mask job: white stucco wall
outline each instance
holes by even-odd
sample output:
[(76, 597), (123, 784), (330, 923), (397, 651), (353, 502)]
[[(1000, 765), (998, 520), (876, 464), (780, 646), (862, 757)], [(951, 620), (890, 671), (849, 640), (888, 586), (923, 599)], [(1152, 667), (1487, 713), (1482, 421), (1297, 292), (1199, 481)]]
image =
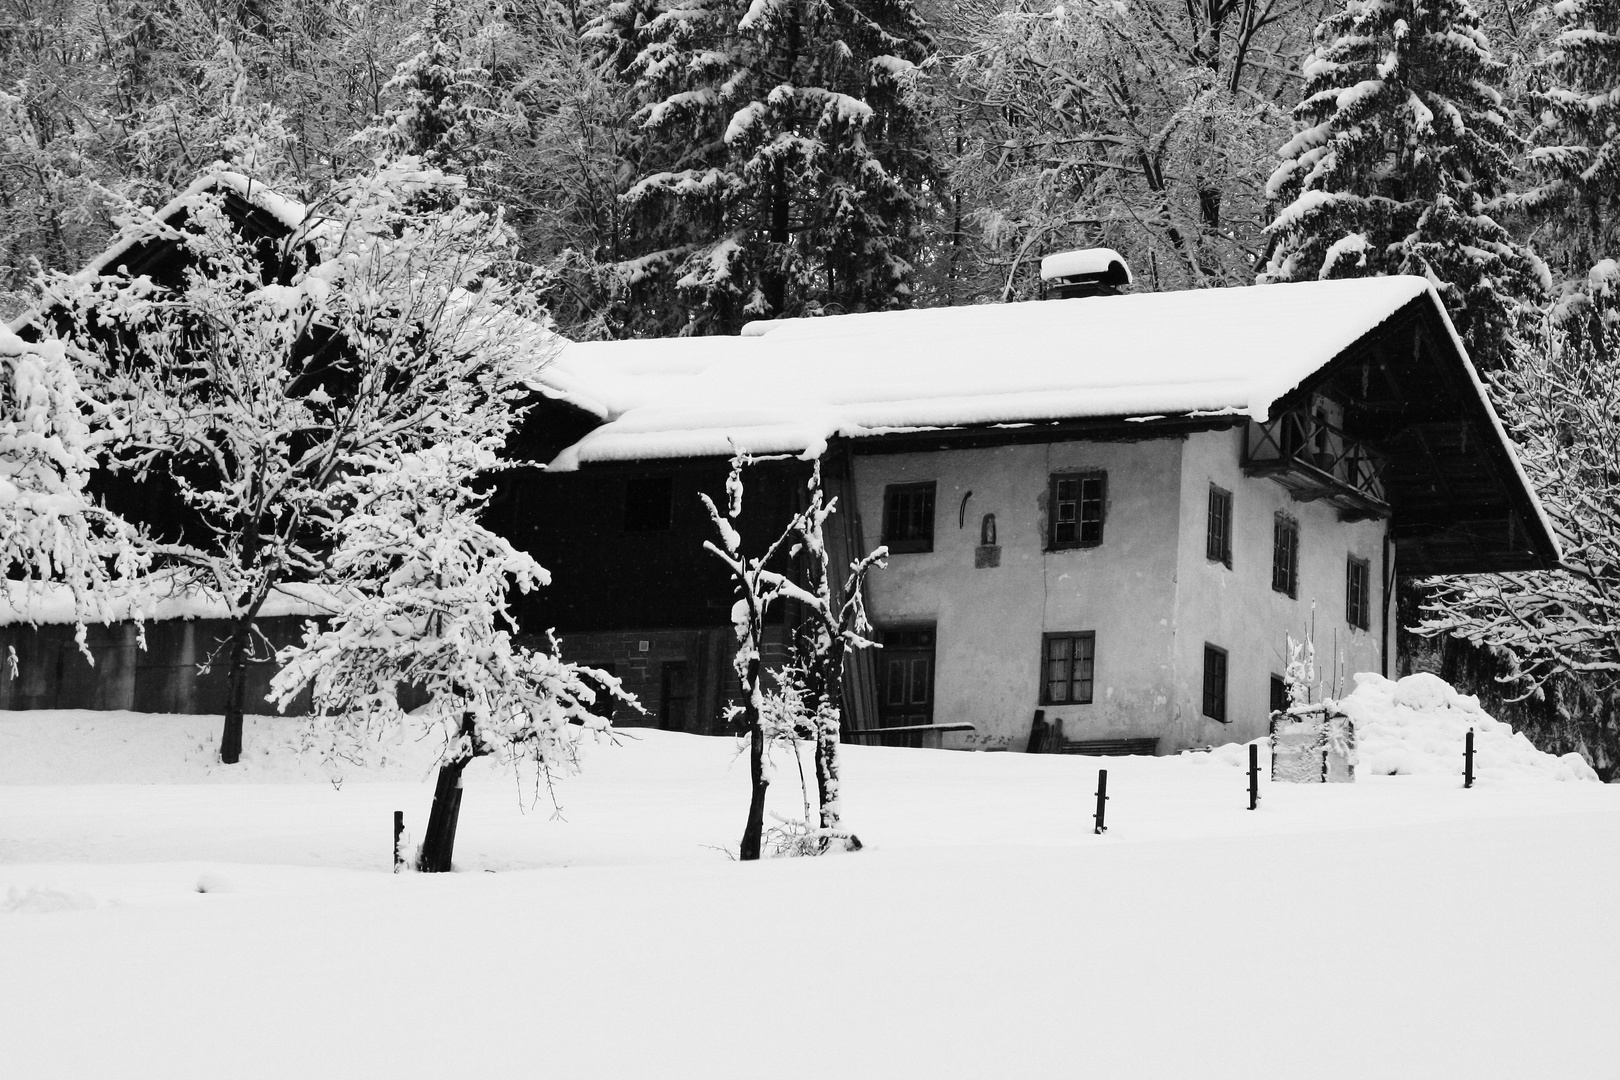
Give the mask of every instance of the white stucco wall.
[[(895, 555), (870, 581), (872, 620), (882, 628), (932, 623), (936, 628), (935, 723), (972, 722), (975, 733), (947, 736), (946, 746), (1024, 749), (1035, 709), (1062, 720), (1067, 738), (1159, 736), (1161, 752), (1255, 737), (1265, 731), (1271, 673), (1282, 673), (1285, 634), (1303, 634), (1315, 600), (1319, 666), (1326, 680), (1380, 667), (1383, 521), (1345, 523), (1324, 503), (1297, 503), (1274, 481), (1242, 475), (1238, 429), (1132, 443), (1071, 443), (856, 457), (856, 492), (867, 545), (880, 543), (886, 485), (933, 480), (936, 486), (933, 552)], [(1103, 544), (1091, 548), (1046, 552), (1048, 478), (1052, 472), (1107, 470), (1108, 497)], [(1095, 694), (1090, 705), (1041, 706), (1042, 634), (1088, 630), (1096, 633)], [(1300, 524), (1299, 589), (1294, 600), (1271, 589), (1272, 522), (1278, 510), (1290, 512)], [(1234, 493), (1233, 568), (1205, 558), (1208, 487), (1212, 482)], [(1228, 650), (1228, 725), (1209, 720), (1202, 713), (1203, 648), (1206, 641)], [(1369, 561), (1371, 631), (1352, 629), (1345, 620), (1345, 564), (1350, 552)], [(985, 513), (997, 515), (1000, 566), (975, 569), (974, 552)]]
[[(871, 578), (872, 618), (880, 626), (936, 624), (935, 722), (973, 722), (976, 733), (948, 737), (946, 746), (1025, 748), (1035, 709), (1064, 720), (1065, 735), (1072, 738), (1158, 735), (1176, 696), (1172, 622), (1175, 603), (1176, 545), (1183, 484), (1182, 441), (1163, 439), (1136, 443), (1066, 443), (915, 454), (861, 456), (856, 459), (856, 487), (867, 544), (880, 542), (885, 485), (933, 480), (937, 484), (933, 552), (892, 555), (888, 567)], [(1092, 548), (1045, 552), (1048, 479), (1052, 472), (1104, 469), (1108, 471), (1104, 543)], [(1088, 705), (1040, 706), (1042, 633), (1090, 630), (1096, 633), (1094, 702)], [(982, 515), (996, 514), (1001, 560), (999, 567), (974, 569)], [(972, 491), (964, 521), (958, 527), (962, 498)]]
[[(1340, 522), (1336, 508), (1321, 502), (1298, 502), (1276, 481), (1243, 476), (1240, 457), (1242, 429), (1194, 434), (1187, 439), (1183, 453), (1175, 656), (1181, 679), (1160, 751), (1255, 738), (1266, 732), (1271, 674), (1284, 672), (1286, 634), (1301, 638), (1313, 622), (1318, 669), (1327, 694), (1349, 693), (1353, 672), (1380, 670), (1384, 589), (1382, 553), (1386, 521)], [(1297, 598), (1292, 598), (1271, 588), (1273, 524), (1279, 510), (1298, 520), (1300, 533)], [(1233, 493), (1233, 568), (1206, 558), (1208, 490), (1212, 483)], [(1206, 642), (1228, 650), (1227, 725), (1202, 716), (1203, 650)], [(1371, 573), (1369, 630), (1356, 629), (1347, 624), (1346, 567), (1349, 555), (1367, 560)]]

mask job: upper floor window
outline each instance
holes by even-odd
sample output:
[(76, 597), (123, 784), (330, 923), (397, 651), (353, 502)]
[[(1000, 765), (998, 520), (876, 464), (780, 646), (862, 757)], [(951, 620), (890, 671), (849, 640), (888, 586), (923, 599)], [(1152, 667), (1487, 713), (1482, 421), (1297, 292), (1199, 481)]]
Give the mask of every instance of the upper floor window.
[(1212, 484), (1209, 489), (1207, 524), (1206, 557), (1211, 561), (1221, 562), (1228, 568), (1232, 568), (1232, 534), (1233, 500), (1232, 493)]
[(933, 550), (934, 524), (935, 482), (888, 485), (885, 490), (883, 541), (891, 553), (929, 552)]
[(1095, 646), (1095, 632), (1082, 633), (1050, 634), (1043, 635), (1043, 676), (1041, 703), (1045, 705), (1088, 704), (1093, 700)]
[(1049, 494), (1049, 547), (1053, 549), (1094, 546), (1102, 542), (1106, 503), (1106, 472), (1092, 472), (1051, 474)]
[(671, 529), (673, 505), (673, 482), (670, 476), (655, 477), (633, 477), (626, 481), (624, 527), (626, 532), (662, 532)]
[(1346, 614), (1347, 622), (1352, 626), (1363, 630), (1368, 629), (1370, 622), (1370, 565), (1367, 560), (1359, 559), (1352, 555), (1347, 559), (1347, 605)]
[(1299, 533), (1298, 521), (1279, 512), (1274, 521), (1274, 542), (1272, 584), (1273, 589), (1293, 597), (1297, 596)]

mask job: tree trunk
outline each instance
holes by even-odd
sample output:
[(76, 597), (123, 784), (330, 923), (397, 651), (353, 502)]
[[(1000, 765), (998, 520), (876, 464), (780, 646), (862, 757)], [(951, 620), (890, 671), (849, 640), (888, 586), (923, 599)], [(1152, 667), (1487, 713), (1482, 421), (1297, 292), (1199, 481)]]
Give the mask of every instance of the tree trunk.
[(239, 624), (234, 630), (230, 645), (227, 695), (223, 728), (220, 747), (220, 761), (225, 764), (239, 763), (243, 738), (243, 710), (245, 694), (248, 647), (253, 624), (248, 621)]
[(744, 718), (750, 737), (749, 759), (752, 788), (750, 804), (745, 829), (739, 849), (739, 858), (743, 861), (758, 860), (761, 854), (765, 797), (769, 782), (764, 772), (765, 739), (757, 706), (757, 691), (760, 675), (760, 659), (756, 656), (749, 663), (749, 680), (744, 688), (747, 693)]
[(463, 791), (462, 782), (463, 771), (471, 758), (459, 758), (440, 767), (430, 813), (416, 867), (421, 872), (433, 873), (450, 871)]

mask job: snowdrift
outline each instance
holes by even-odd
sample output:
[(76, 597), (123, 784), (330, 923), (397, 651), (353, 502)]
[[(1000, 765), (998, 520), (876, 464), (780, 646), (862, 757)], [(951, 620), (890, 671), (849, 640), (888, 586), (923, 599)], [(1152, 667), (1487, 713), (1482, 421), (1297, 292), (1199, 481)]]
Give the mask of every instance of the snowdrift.
[(1471, 727), (1475, 732), (1475, 771), (1476, 781), (1531, 780), (1598, 781), (1598, 776), (1576, 752), (1558, 756), (1536, 749), (1526, 737), (1482, 710), (1476, 697), (1460, 693), (1435, 674), (1418, 673), (1393, 681), (1371, 672), (1354, 674), (1356, 689), (1338, 705), (1356, 724), (1359, 775), (1462, 774), (1465, 734)]

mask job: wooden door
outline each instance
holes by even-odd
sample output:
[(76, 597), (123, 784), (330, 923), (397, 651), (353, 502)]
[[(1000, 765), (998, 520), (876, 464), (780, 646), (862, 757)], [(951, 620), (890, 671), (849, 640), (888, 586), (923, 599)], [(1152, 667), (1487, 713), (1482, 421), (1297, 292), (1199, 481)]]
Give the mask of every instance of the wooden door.
[[(886, 630), (881, 633), (882, 652), (878, 655), (882, 673), (879, 715), (879, 727), (898, 727), (933, 723), (935, 656), (935, 629), (930, 626)], [(885, 745), (922, 745), (922, 732), (912, 732), (883, 738)]]

